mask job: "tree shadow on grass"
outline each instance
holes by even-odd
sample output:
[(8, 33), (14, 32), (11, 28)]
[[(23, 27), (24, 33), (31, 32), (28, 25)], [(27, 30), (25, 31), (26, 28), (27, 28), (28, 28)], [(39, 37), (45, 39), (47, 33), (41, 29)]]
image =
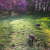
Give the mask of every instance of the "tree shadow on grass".
[(44, 28), (36, 27), (35, 26), (36, 29), (41, 30)]

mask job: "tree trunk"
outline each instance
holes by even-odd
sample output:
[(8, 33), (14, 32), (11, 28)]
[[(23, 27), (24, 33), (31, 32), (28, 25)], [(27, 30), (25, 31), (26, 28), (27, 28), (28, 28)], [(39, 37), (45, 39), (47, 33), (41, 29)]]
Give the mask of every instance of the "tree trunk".
[(11, 15), (12, 10), (9, 10), (9, 18)]

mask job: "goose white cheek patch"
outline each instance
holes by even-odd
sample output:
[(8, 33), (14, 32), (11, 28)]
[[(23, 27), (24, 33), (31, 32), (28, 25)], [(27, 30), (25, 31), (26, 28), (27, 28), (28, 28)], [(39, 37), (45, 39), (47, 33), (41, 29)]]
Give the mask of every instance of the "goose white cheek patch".
[(31, 40), (32, 40), (30, 37), (28, 38)]

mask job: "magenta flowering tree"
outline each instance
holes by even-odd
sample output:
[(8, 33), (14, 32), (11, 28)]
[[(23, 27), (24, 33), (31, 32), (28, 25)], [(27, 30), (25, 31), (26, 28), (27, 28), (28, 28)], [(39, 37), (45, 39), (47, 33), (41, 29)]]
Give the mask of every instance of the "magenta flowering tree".
[(9, 17), (11, 14), (12, 9), (13, 10), (18, 11), (26, 11), (27, 9), (27, 1), (23, 0), (0, 0), (0, 12), (3, 12), (1, 11), (5, 12), (7, 10), (9, 13)]
[(13, 2), (14, 10), (17, 12), (26, 11), (27, 9), (27, 5), (28, 5), (27, 1), (23, 0), (18, 0)]
[(40, 10), (44, 11), (48, 11), (48, 9), (50, 9), (49, 5), (50, 7), (50, 1), (49, 3), (50, 0), (28, 0), (30, 1), (26, 0), (0, 0), (0, 13), (7, 11), (9, 12), (9, 16), (10, 16), (12, 11), (20, 12), (24, 12), (28, 10), (29, 8), (31, 12), (31, 10), (33, 11), (37, 10), (35, 11), (42, 11)]
[(13, 10), (12, 1), (10, 0), (0, 0), (0, 12), (5, 12), (6, 9), (9, 13), (9, 17), (11, 13), (11, 10)]
[(0, 0), (0, 8), (7, 10), (12, 10), (12, 2), (9, 0)]
[(5, 5), (2, 0), (0, 0), (0, 13), (5, 11), (3, 11), (5, 6)]
[(27, 5), (28, 5), (26, 1), (24, 0), (23, 1), (19, 0), (17, 4), (17, 8), (18, 6), (19, 10), (24, 11), (28, 10), (27, 9)]

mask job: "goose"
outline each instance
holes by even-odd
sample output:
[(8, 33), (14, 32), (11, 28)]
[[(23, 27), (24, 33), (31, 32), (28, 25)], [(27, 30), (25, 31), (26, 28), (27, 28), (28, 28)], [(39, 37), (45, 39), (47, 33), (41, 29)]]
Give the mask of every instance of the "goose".
[(40, 27), (41, 25), (41, 23), (39, 24), (34, 25)]
[(33, 34), (29, 34), (29, 39), (33, 45), (33, 41), (34, 39), (35, 38)]

